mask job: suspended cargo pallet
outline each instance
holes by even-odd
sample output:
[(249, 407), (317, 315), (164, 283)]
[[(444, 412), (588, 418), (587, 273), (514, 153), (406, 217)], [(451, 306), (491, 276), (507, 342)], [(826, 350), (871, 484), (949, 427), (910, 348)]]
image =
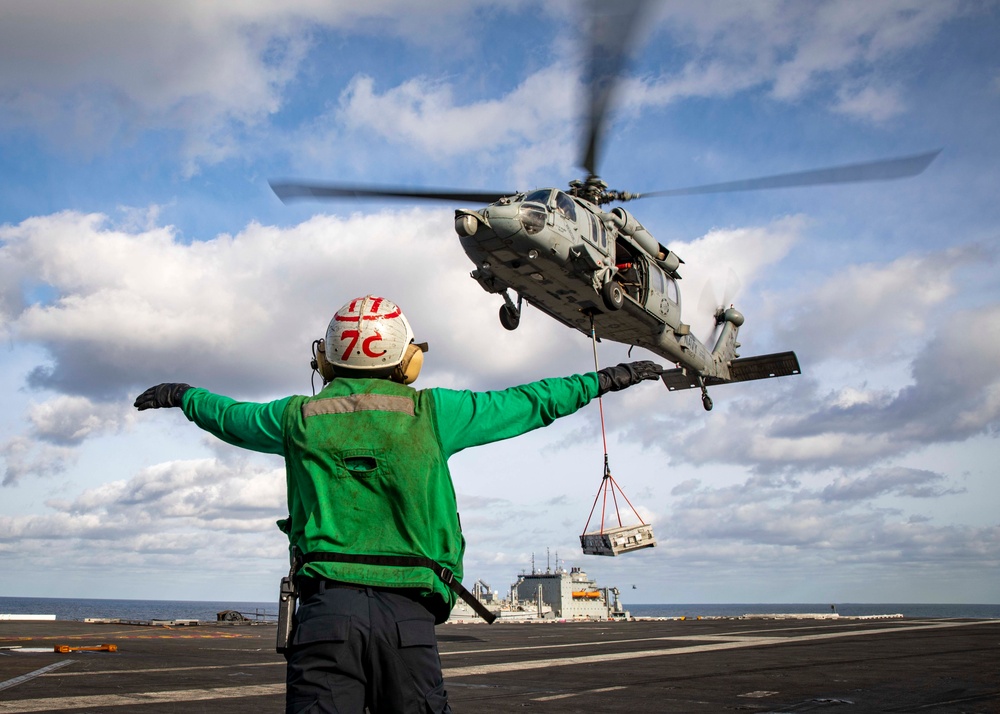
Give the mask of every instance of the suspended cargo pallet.
[(651, 524), (640, 524), (632, 526), (625, 526), (582, 534), (580, 537), (583, 553), (593, 555), (616, 556), (623, 553), (655, 546), (656, 542)]
[[(582, 549), (585, 555), (593, 555), (616, 556), (620, 554), (655, 546), (656, 542), (651, 525), (643, 521), (611, 474), (606, 461), (605, 466), (605, 474), (583, 533), (580, 537)], [(639, 524), (633, 525), (623, 525), (617, 497), (619, 493), (631, 509)], [(588, 531), (598, 500), (603, 500), (601, 515), (597, 530)], [(604, 524), (609, 520), (607, 510), (609, 494), (611, 497), (614, 514), (610, 520), (617, 520), (617, 527), (605, 528)]]

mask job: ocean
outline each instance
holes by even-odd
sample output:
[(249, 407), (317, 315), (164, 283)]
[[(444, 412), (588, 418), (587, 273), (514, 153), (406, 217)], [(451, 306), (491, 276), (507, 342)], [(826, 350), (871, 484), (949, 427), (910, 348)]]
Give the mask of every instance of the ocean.
[[(11, 614), (55, 615), (57, 620), (82, 620), (86, 618), (114, 618), (134, 620), (173, 619), (195, 619), (201, 621), (216, 621), (217, 613), (234, 609), (250, 619), (276, 620), (276, 602), (131, 600), (0, 597), (0, 615)], [(732, 617), (750, 614), (838, 613), (843, 616), (901, 615), (917, 618), (951, 618), (1000, 619), (1000, 604), (841, 603), (833, 604), (798, 603), (712, 604), (629, 604), (623, 597), (625, 608), (638, 617)]]

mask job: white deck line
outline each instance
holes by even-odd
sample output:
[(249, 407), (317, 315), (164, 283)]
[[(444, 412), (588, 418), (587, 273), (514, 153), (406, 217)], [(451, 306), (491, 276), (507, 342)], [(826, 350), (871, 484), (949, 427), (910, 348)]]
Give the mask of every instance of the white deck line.
[(53, 663), (32, 672), (0, 682), (0, 690), (7, 689), (40, 676), (50, 671), (64, 667), (75, 661), (70, 659)]
[(132, 708), (145, 704), (155, 704), (189, 702), (222, 699), (283, 695), (285, 691), (285, 683), (277, 684), (181, 690), (173, 690), (124, 694), (29, 699), (0, 702), (0, 712), (15, 714), (26, 714), (31, 712), (68, 710), (81, 708), (102, 710), (112, 707), (128, 707)]
[(611, 653), (565, 658), (553, 658), (451, 668), (444, 669), (444, 679), (470, 676), (583, 664), (618, 662), (625, 660), (664, 656), (674, 656), (736, 649), (777, 644), (787, 644), (909, 631), (941, 629), (998, 622), (993, 620), (977, 621), (954, 622), (833, 632), (796, 636), (745, 638), (733, 641), (693, 646)]

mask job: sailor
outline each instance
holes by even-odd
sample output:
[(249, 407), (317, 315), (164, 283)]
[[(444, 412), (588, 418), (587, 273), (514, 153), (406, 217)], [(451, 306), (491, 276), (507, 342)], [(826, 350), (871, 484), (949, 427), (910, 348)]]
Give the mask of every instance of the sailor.
[(419, 390), (409, 386), (419, 376), (426, 344), (415, 344), (413, 331), (398, 305), (387, 299), (370, 295), (350, 300), (332, 318), (323, 341), (314, 343), (314, 367), (323, 376), (324, 388), (314, 397), (292, 396), (265, 403), (242, 402), (182, 383), (165, 383), (149, 388), (134, 401), (136, 409), (178, 407), (198, 426), (232, 445), (285, 457), (289, 518), (280, 522), (295, 558), (292, 571), (299, 599), (287, 646), (282, 648), (287, 661), (286, 712), (371, 712), (450, 711), (444, 686), (434, 626), (446, 620), (462, 588), (464, 541), (447, 460), (466, 448), (517, 436), (575, 412), (599, 395), (659, 377), (661, 367), (648, 361), (623, 364), (593, 373), (543, 380), (499, 391), (476, 392), (434, 388)]

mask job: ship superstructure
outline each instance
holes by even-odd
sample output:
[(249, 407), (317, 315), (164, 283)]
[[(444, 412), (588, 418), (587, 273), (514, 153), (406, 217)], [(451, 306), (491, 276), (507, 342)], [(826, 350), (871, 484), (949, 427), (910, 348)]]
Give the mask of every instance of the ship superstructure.
[[(573, 567), (568, 571), (558, 566), (554, 569), (536, 569), (533, 560), (531, 572), (522, 572), (510, 587), (508, 598), (503, 598), (482, 580), (477, 581), (471, 591), (501, 620), (516, 621), (559, 620), (599, 620), (630, 619), (630, 613), (620, 604), (618, 587), (600, 587), (580, 567)], [(459, 601), (453, 610), (449, 622), (467, 622), (479, 618), (465, 602)]]

